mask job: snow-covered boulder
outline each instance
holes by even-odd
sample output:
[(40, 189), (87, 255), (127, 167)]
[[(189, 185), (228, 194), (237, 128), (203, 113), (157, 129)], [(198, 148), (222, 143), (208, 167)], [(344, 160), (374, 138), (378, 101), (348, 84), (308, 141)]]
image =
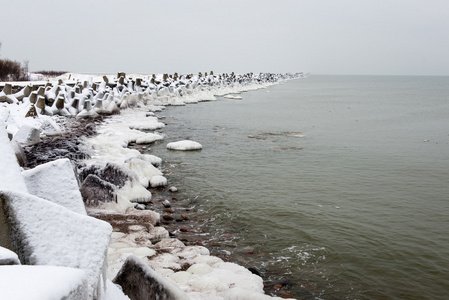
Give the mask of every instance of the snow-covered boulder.
[(89, 291), (86, 274), (83, 270), (72, 268), (57, 266), (31, 266), (16, 265), (12, 266), (0, 266), (0, 276), (1, 300), (31, 300), (54, 299), (65, 299), (70, 300), (89, 299)]
[(179, 150), (183, 151), (196, 150), (200, 150), (202, 149), (202, 145), (199, 143), (194, 141), (188, 140), (183, 140), (181, 141), (168, 143), (166, 147), (171, 150)]
[(69, 159), (65, 158), (66, 159), (60, 159), (47, 163), (38, 166), (32, 169), (21, 172), (26, 183), (29, 193), (45, 199), (70, 209), (75, 212), (86, 215), (86, 213), (82, 197), (79, 190), (78, 181), (74, 171), (74, 167)]
[(26, 125), (22, 125), (18, 131), (14, 136), (14, 140), (23, 145), (26, 146), (37, 144), (40, 142), (40, 133), (39, 129), (33, 126), (28, 125), (24, 124)]
[(176, 300), (190, 300), (186, 293), (184, 292), (171, 282), (154, 271), (149, 266), (136, 256), (132, 255), (127, 258), (125, 263), (122, 268), (114, 279), (113, 282), (120, 285), (122, 288), (124, 293), (132, 299), (153, 299)]
[(82, 269), (86, 271), (87, 281), (89, 289), (89, 298), (91, 299), (98, 294), (98, 290), (103, 284), (101, 278), (106, 279), (107, 263), (106, 255), (112, 228), (108, 223), (94, 218), (82, 215), (66, 208), (33, 195), (9, 191), (0, 191), (0, 198), (8, 223), (13, 249), (18, 255), (22, 264), (62, 266)]

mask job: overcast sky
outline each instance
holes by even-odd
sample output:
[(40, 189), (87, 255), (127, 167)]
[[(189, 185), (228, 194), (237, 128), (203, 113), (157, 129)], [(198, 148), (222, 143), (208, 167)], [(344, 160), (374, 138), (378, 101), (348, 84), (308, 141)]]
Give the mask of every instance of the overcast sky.
[(194, 73), (212, 70), (216, 73), (229, 72), (294, 72), (303, 71), (315, 74), (437, 75), (449, 75), (449, 0), (221, 0), (155, 0), (79, 0), (75, 1), (55, 0), (0, 0), (0, 41), (2, 45), (0, 57), (20, 61), (29, 60), (30, 70), (62, 70), (84, 73), (114, 73), (121, 71), (132, 73)]

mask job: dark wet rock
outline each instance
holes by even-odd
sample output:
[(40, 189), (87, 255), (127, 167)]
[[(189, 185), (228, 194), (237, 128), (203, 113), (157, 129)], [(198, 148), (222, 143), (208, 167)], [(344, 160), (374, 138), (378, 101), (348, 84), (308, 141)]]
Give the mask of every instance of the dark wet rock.
[(41, 136), (41, 142), (35, 145), (24, 147), (23, 150), (25, 154), (26, 161), (26, 165), (22, 166), (25, 168), (33, 168), (38, 165), (62, 158), (68, 158), (76, 163), (81, 160), (89, 158), (89, 155), (84, 148), (82, 148), (80, 139), (84, 136), (94, 135), (95, 131), (87, 132), (83, 129), (87, 121), (82, 120), (78, 120), (71, 118), (64, 118), (64, 124), (60, 124), (64, 129), (64, 134), (56, 137), (52, 136)]
[(248, 270), (252, 273), (256, 275), (261, 276), (261, 275), (258, 269), (254, 267), (249, 267)]
[(92, 165), (87, 167), (82, 168), (78, 175), (81, 182), (82, 182), (86, 179), (88, 175), (92, 174), (97, 176), (100, 177), (101, 175), (101, 167), (96, 165)]
[(117, 202), (117, 190), (116, 186), (108, 182), (93, 174), (89, 174), (83, 182), (80, 188), (80, 191), (84, 202), (89, 205), (98, 205), (104, 203)]
[(170, 215), (163, 215), (162, 218), (166, 221), (173, 221), (174, 219), (174, 217)]
[(100, 177), (106, 181), (111, 183), (120, 188), (124, 186), (125, 185), (127, 181), (131, 180), (135, 177), (135, 173), (130, 170), (123, 167), (117, 164), (113, 163), (107, 163), (106, 167), (101, 171), (101, 173)]
[(123, 266), (117, 275), (113, 280), (113, 282), (121, 286), (124, 293), (132, 300), (150, 299), (167, 300), (188, 300), (189, 298), (186, 294), (175, 285), (155, 272), (145, 263), (136, 256), (132, 255), (128, 257)]

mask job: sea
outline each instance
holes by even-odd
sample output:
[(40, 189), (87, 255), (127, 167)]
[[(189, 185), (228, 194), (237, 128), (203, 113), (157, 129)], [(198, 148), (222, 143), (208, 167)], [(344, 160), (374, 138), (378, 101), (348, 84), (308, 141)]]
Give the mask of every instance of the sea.
[(167, 126), (164, 130), (165, 142), (189, 139), (202, 143), (203, 150), (189, 152), (167, 151), (162, 143), (151, 148), (151, 153), (163, 157), (170, 184), (180, 188), (180, 196), (189, 199), (199, 214), (199, 220), (214, 254), (241, 264), (260, 274), (267, 283), (278, 282), (271, 289), (275, 295), (291, 295), (298, 299), (449, 299), (449, 77), (395, 76), (341, 76), (311, 75), (306, 78), (294, 79), (263, 89), (241, 93), (242, 100), (231, 100), (219, 97), (216, 101), (188, 105), (184, 107), (169, 107), (163, 112)]

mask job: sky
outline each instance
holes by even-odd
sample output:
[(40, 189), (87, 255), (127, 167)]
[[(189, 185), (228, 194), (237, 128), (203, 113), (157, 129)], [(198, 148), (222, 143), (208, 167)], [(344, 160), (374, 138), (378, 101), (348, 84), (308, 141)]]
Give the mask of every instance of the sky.
[(93, 0), (68, 1), (64, 0), (0, 0), (1, 19), (0, 24), (0, 58), (7, 58), (21, 62), (28, 60), (30, 71), (53, 70), (86, 73), (101, 73), (114, 74), (121, 71), (129, 73), (178, 73), (183, 74), (213, 71), (217, 73), (273, 72), (277, 73), (298, 72), (309, 72), (313, 74), (394, 75), (449, 75), (449, 1), (443, 0), (216, 0)]

